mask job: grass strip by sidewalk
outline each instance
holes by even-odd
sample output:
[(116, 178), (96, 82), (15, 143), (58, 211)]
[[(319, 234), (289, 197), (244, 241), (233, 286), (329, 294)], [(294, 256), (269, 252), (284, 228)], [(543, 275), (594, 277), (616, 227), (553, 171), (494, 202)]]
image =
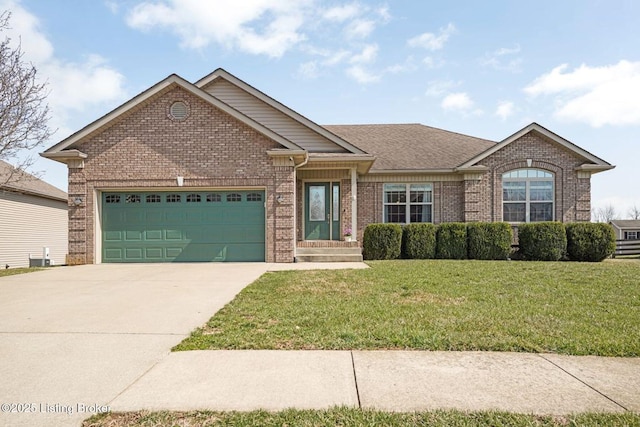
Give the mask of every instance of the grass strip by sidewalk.
[(0, 277), (2, 277), (21, 274), (33, 272), (43, 270), (43, 268), (33, 267), (31, 268), (18, 268), (0, 269)]
[(347, 408), (335, 408), (327, 410), (316, 411), (310, 410), (289, 410), (278, 412), (257, 411), (247, 412), (153, 412), (109, 413), (95, 416), (83, 422), (82, 427), (123, 427), (206, 426), (210, 427), (219, 426), (307, 426), (388, 426), (393, 427), (408, 426), (459, 427), (467, 426), (492, 427), (529, 427), (533, 426), (546, 427), (572, 426), (597, 427), (604, 426), (615, 427), (622, 426), (635, 427), (640, 426), (640, 415), (631, 413), (615, 414), (580, 414), (569, 416), (543, 416), (516, 414), (500, 412), (467, 412), (447, 410), (410, 413), (395, 413)]
[(639, 357), (640, 351), (640, 263), (634, 261), (610, 261), (598, 263), (417, 260), (370, 262), (372, 268), (363, 270), (292, 271), (268, 273), (246, 288), (203, 327), (195, 331), (173, 350), (212, 349), (390, 349), (546, 352), (562, 354)]

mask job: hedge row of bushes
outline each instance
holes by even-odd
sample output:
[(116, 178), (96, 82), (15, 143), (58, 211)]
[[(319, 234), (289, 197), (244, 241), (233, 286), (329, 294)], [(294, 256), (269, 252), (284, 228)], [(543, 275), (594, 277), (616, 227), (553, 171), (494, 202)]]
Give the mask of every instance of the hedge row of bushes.
[[(445, 223), (437, 226), (429, 223), (408, 224), (403, 227), (398, 224), (371, 224), (365, 228), (363, 242), (363, 256), (367, 260), (404, 258), (411, 259), (458, 259), (503, 260), (512, 256), (512, 227), (506, 223)], [(519, 247), (518, 257), (528, 260), (542, 260), (555, 261), (563, 259), (578, 261), (601, 261), (611, 255), (615, 249), (615, 235), (611, 225), (600, 223), (578, 223), (564, 224), (556, 222), (542, 222), (538, 223), (523, 224), (518, 227)]]
[(525, 260), (545, 260), (554, 261), (565, 259), (576, 261), (599, 262), (612, 255), (616, 247), (614, 229), (607, 223), (573, 223), (565, 224), (554, 222), (521, 224), (518, 229), (520, 254)]

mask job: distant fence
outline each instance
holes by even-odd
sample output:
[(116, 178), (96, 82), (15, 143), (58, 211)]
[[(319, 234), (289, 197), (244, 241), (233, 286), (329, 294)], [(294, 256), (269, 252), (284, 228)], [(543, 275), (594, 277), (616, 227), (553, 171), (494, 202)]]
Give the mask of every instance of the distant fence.
[(616, 248), (614, 256), (619, 255), (640, 255), (640, 240), (616, 240)]

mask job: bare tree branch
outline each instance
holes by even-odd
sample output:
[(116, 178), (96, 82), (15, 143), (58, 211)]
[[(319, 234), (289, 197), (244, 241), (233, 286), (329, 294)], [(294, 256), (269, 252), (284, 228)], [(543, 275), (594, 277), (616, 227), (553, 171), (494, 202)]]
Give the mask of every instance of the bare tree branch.
[[(49, 116), (49, 108), (46, 100), (47, 96), (46, 83), (37, 83), (37, 71), (34, 65), (24, 62), (21, 46), (11, 47), (11, 38), (5, 37), (0, 43), (0, 160), (14, 160), (19, 156), (38, 147), (48, 140), (52, 133), (48, 126)], [(0, 14), (0, 32), (9, 28), (10, 12), (6, 10)], [(0, 185), (5, 184), (11, 180), (19, 180), (26, 175), (20, 173), (11, 173), (8, 178), (0, 177)], [(18, 162), (15, 166), (18, 172), (31, 165), (35, 160), (28, 158)]]
[(592, 208), (592, 217), (595, 222), (600, 222), (607, 223), (613, 220), (618, 219), (618, 215), (616, 210), (614, 206), (609, 204), (599, 208)]
[(633, 220), (640, 220), (640, 207), (634, 204), (634, 206), (629, 209), (628, 214), (629, 218)]

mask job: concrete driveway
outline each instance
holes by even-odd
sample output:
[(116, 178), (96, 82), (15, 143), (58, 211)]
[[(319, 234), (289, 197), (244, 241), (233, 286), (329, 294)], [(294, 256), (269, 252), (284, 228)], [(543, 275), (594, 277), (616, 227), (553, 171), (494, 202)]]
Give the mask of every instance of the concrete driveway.
[(75, 426), (94, 412), (106, 411), (108, 404), (168, 354), (171, 348), (228, 302), (243, 288), (269, 269), (269, 264), (257, 263), (243, 264), (177, 264), (95, 265), (54, 268), (39, 272), (0, 278), (0, 425), (15, 426)]

